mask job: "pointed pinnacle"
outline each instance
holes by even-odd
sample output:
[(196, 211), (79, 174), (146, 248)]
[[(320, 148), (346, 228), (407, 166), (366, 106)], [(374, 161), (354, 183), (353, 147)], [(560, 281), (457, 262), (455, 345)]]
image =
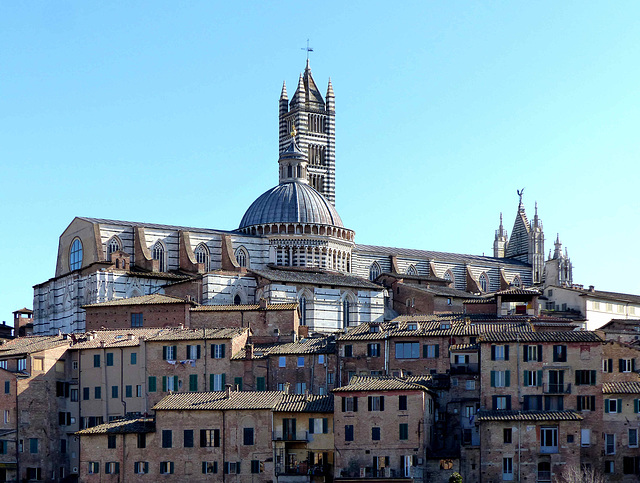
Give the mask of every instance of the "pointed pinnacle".
[(329, 78), (329, 79), (326, 98), (327, 97), (334, 97), (334, 93), (332, 85), (331, 78)]
[(280, 96), (281, 101), (283, 98), (284, 100), (288, 99), (286, 86), (286, 82), (284, 81), (283, 80), (283, 85), (281, 93), (281, 98)]

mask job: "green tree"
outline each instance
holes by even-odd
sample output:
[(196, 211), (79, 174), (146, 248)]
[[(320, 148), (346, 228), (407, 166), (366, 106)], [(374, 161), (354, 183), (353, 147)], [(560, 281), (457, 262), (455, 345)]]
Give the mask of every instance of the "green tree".
[(463, 483), (463, 479), (461, 475), (457, 472), (455, 472), (450, 476), (449, 481), (449, 483)]

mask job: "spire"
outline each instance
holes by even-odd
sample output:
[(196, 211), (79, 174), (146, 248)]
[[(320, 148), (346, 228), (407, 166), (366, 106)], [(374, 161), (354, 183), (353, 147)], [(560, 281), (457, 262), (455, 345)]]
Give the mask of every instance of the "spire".
[(331, 78), (329, 78), (327, 92), (326, 97), (327, 99), (331, 97), (332, 98), (334, 98), (335, 97), (332, 85)]
[(286, 86), (286, 82), (284, 81), (283, 80), (283, 85), (281, 93), (280, 100), (288, 100), (288, 98)]
[(305, 88), (303, 75), (301, 72), (299, 79), (298, 85), (291, 102), (292, 107), (297, 106), (304, 106), (306, 102), (306, 90)]
[(290, 132), (291, 142), (286, 150), (281, 153), (279, 158), (280, 172), (280, 184), (293, 181), (301, 183), (308, 184), (307, 175), (307, 158), (306, 156), (299, 147), (296, 141), (296, 137), (298, 133), (294, 125), (291, 134)]

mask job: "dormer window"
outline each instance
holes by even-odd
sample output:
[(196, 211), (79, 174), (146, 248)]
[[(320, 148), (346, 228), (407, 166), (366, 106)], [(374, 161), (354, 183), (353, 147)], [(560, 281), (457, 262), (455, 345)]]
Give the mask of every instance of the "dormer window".
[(408, 323), (407, 326), (407, 330), (417, 330), (418, 326), (417, 323)]
[(380, 332), (380, 327), (377, 325), (371, 325), (369, 328), (369, 332), (372, 333), (376, 333)]

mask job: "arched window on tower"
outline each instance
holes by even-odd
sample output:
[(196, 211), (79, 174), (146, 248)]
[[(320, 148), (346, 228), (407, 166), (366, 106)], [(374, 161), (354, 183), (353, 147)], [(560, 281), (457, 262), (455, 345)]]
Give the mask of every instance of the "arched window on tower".
[(247, 250), (243, 247), (242, 246), (237, 249), (235, 253), (236, 259), (240, 267), (249, 268), (249, 256)]
[(415, 266), (413, 264), (411, 265), (410, 265), (406, 272), (407, 275), (412, 275), (417, 276), (418, 274), (418, 272)]
[(210, 263), (209, 252), (208, 248), (203, 242), (197, 245), (194, 251), (195, 256), (196, 260), (196, 263), (204, 264), (205, 269), (207, 272), (210, 268)]
[(120, 250), (122, 246), (120, 241), (118, 237), (117, 236), (113, 236), (108, 240), (107, 245), (107, 254), (106, 259), (107, 261), (111, 261), (111, 255), (116, 252)]
[(302, 296), (299, 298), (300, 320), (300, 325), (306, 326), (307, 324), (307, 302), (306, 297)]
[(293, 176), (292, 166), (290, 165), (288, 165), (287, 168), (287, 176), (288, 178), (292, 178)]
[(488, 287), (488, 279), (485, 273), (482, 273), (479, 278), (479, 283), (480, 289), (484, 292), (486, 292)]
[(515, 276), (512, 283), (513, 285), (514, 286), (520, 288), (522, 284), (519, 276)]
[(76, 270), (82, 267), (83, 253), (83, 247), (81, 242), (79, 238), (75, 238), (72, 243), (70, 248), (69, 257), (69, 264), (70, 270)]
[(374, 262), (370, 267), (369, 274), (369, 278), (371, 281), (375, 281), (381, 273), (381, 268), (378, 262)]
[(158, 240), (154, 245), (152, 249), (152, 258), (159, 261), (159, 272), (166, 272), (166, 262), (165, 249), (163, 244)]
[(343, 301), (342, 307), (343, 317), (343, 328), (347, 328), (349, 326), (350, 322), (350, 304), (349, 300), (345, 298)]

